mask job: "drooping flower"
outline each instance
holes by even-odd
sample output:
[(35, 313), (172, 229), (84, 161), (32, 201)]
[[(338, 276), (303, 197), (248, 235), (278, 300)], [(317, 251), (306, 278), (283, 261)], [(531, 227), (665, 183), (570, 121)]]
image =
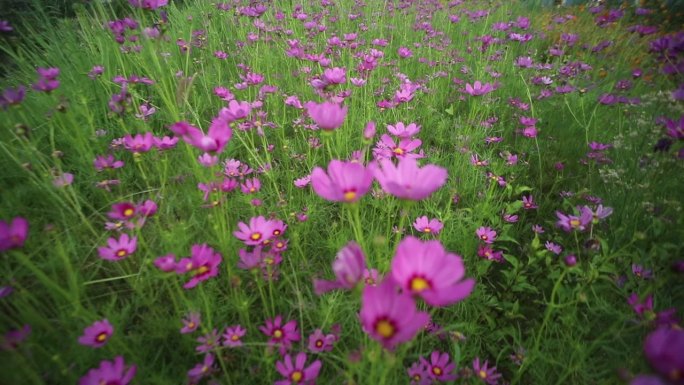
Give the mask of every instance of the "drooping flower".
[(320, 371), (322, 364), (320, 360), (316, 360), (307, 367), (305, 368), (307, 356), (305, 352), (299, 352), (295, 358), (294, 363), (290, 354), (284, 355), (283, 361), (278, 361), (276, 364), (276, 369), (285, 379), (277, 381), (273, 384), (278, 385), (289, 385), (293, 384), (298, 385), (314, 385)]
[(427, 369), (426, 372), (431, 379), (439, 381), (454, 381), (457, 377), (453, 372), (455, 371), (456, 367), (454, 363), (450, 362), (450, 358), (448, 353), (444, 353), (437, 351), (433, 351), (430, 356), (430, 360), (429, 362), (422, 357), (420, 360)]
[(125, 233), (120, 236), (118, 240), (115, 238), (109, 238), (107, 242), (107, 246), (98, 248), (99, 256), (103, 259), (111, 261), (117, 261), (125, 258), (135, 252), (137, 245), (137, 237), (130, 237)]
[(348, 108), (347, 106), (342, 106), (338, 104), (330, 102), (324, 102), (320, 104), (311, 101), (304, 104), (309, 115), (319, 128), (328, 131), (334, 130), (342, 126), (347, 114)]
[(433, 234), (437, 235), (441, 231), (443, 227), (443, 223), (439, 220), (435, 218), (430, 219), (426, 216), (422, 216), (417, 218), (413, 225), (415, 229), (423, 233), (429, 234)]
[(113, 327), (107, 319), (102, 319), (104, 320), (94, 322), (94, 323), (86, 328), (82, 336), (78, 340), (79, 344), (96, 348), (100, 348), (106, 344), (114, 331)]
[(136, 372), (136, 365), (131, 365), (130, 367), (126, 368), (124, 360), (122, 356), (118, 356), (112, 361), (108, 361), (104, 360), (100, 362), (100, 367), (92, 369), (84, 376), (79, 380), (79, 385), (97, 385), (108, 384), (127, 385), (130, 383)]
[(446, 306), (462, 300), (470, 295), (475, 283), (474, 279), (470, 278), (464, 279), (465, 271), (462, 258), (458, 255), (447, 252), (439, 241), (433, 240), (424, 242), (414, 236), (408, 236), (401, 241), (391, 265), (391, 273), (394, 280), (406, 293), (420, 296), (429, 304), (435, 306)]
[(14, 217), (10, 223), (0, 220), (0, 253), (11, 249), (23, 247), (28, 233), (28, 221), (22, 217)]
[(299, 332), (297, 329), (297, 320), (292, 320), (283, 325), (282, 324), (282, 315), (277, 315), (274, 319), (265, 321), (265, 325), (259, 327), (260, 331), (264, 334), (269, 337), (268, 345), (273, 347), (277, 346), (281, 355), (284, 355), (287, 350), (291, 347), (293, 342), (298, 342), (301, 338)]
[(405, 342), (413, 338), (428, 322), (430, 318), (428, 313), (418, 311), (414, 300), (407, 294), (397, 292), (393, 279), (389, 278), (377, 286), (366, 286), (363, 291), (360, 315), (361, 323), (364, 330), (372, 338), (378, 341), (387, 349), (393, 349), (397, 344)]
[(311, 174), (311, 183), (315, 193), (325, 199), (332, 201), (352, 203), (357, 201), (363, 197), (368, 191), (373, 181), (373, 175), (372, 171), (361, 164), (356, 162), (348, 162), (337, 160), (331, 160), (327, 169), (327, 174), (321, 167), (316, 167)]
[(446, 181), (447, 177), (447, 173), (446, 169), (435, 165), (429, 164), (423, 167), (419, 167), (416, 160), (411, 158), (403, 158), (399, 160), (398, 165), (394, 165), (390, 159), (382, 159), (374, 163), (369, 166), (384, 191), (402, 199), (417, 200), (425, 199), (442, 186)]
[(365, 263), (365, 256), (362, 250), (358, 244), (352, 241), (350, 242), (338, 252), (332, 266), (336, 277), (336, 281), (314, 280), (314, 289), (316, 294), (320, 295), (331, 290), (342, 288), (347, 289), (353, 289), (363, 278), (363, 273), (366, 268)]

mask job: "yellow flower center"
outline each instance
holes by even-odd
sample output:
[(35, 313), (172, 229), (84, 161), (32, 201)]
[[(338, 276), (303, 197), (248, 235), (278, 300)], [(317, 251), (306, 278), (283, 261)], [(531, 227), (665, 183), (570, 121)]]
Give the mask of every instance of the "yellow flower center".
[(187, 328), (191, 329), (195, 328), (196, 324), (194, 322), (190, 322), (187, 324)]
[(443, 372), (441, 368), (439, 367), (433, 367), (432, 370), (433, 374), (437, 376), (443, 375), (442, 374)]
[(291, 375), (290, 380), (296, 383), (300, 382), (303, 378), (303, 373), (300, 371), (294, 371)]
[(276, 244), (276, 248), (282, 248), (284, 247), (284, 243), (282, 242), (277, 242)]
[(186, 270), (191, 270), (193, 266), (193, 263), (192, 262), (188, 262), (185, 267), (186, 267)]
[(233, 341), (237, 341), (239, 340), (239, 336), (235, 334), (231, 336), (231, 340)]
[(273, 235), (277, 237), (278, 236), (281, 234), (281, 231), (276, 229), (276, 230), (273, 231)]
[(581, 226), (580, 225), (580, 221), (577, 219), (572, 219), (571, 221), (570, 219), (570, 224), (573, 228)]
[(348, 201), (352, 201), (357, 198), (357, 193), (354, 191), (348, 191), (344, 193), (344, 200), (350, 202)]
[(197, 270), (196, 275), (201, 275), (206, 273), (210, 270), (209, 269), (207, 266), (200, 266)]
[(480, 378), (485, 379), (487, 378), (487, 374), (486, 371), (482, 370), (480, 370), (479, 373), (478, 372)]
[(415, 382), (419, 382), (421, 380), (421, 376), (418, 374), (416, 374), (412, 377)]
[(99, 342), (104, 342), (107, 338), (107, 334), (105, 332), (101, 332), (103, 333), (98, 334), (96, 338), (96, 341)]
[(394, 335), (396, 331), (394, 326), (389, 321), (385, 320), (381, 320), (376, 324), (375, 328), (377, 333), (384, 338), (390, 338)]
[(428, 227), (427, 227), (423, 229), (423, 232), (426, 233), (431, 233), (432, 229)]
[(410, 286), (412, 291), (416, 292), (420, 292), (431, 287), (428, 281), (423, 278), (419, 277), (416, 277), (411, 280)]
[(253, 193), (257, 190), (253, 187), (251, 187), (249, 190), (250, 193)]
[(130, 208), (126, 208), (123, 213), (125, 217), (129, 217), (133, 215), (134, 213), (134, 209)]
[(262, 237), (262, 235), (260, 233), (256, 232), (257, 233), (253, 233), (250, 237), (251, 240), (256, 241), (260, 240)]
[(404, 150), (400, 148), (395, 148), (393, 151), (393, 153), (399, 156), (404, 154)]
[(276, 329), (273, 333), (273, 337), (279, 339), (283, 337), (283, 333), (282, 330), (278, 329)]
[(122, 249), (122, 250), (117, 251), (116, 255), (119, 257), (123, 257), (127, 255), (127, 251)]
[(321, 340), (317, 340), (315, 344), (315, 346), (319, 348), (323, 346), (323, 342)]

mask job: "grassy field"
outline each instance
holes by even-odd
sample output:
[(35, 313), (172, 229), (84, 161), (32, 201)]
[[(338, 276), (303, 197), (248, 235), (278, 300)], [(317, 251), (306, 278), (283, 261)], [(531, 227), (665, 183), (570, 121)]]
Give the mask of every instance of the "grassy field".
[(684, 384), (684, 332), (679, 325), (684, 305), (684, 194), (684, 36), (676, 16), (658, 7), (542, 7), (526, 1), (397, 1), (235, 2), (133, 0), (74, 4), (75, 18), (48, 21), (48, 9), (37, 9), (25, 20), (0, 21), (0, 44), (5, 58), (0, 101), (0, 383), (7, 384), (433, 384)]

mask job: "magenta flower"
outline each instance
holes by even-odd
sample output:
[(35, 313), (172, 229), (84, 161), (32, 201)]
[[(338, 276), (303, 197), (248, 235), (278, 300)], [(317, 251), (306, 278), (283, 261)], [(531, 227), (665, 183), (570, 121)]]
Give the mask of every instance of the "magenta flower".
[(21, 85), (15, 88), (7, 88), (3, 90), (2, 95), (0, 95), (0, 105), (4, 108), (7, 106), (18, 105), (24, 100), (26, 91), (26, 87)]
[(322, 364), (320, 360), (315, 361), (305, 368), (307, 356), (305, 352), (300, 352), (296, 357), (294, 363), (290, 355), (284, 355), (284, 360), (276, 362), (276, 369), (285, 379), (274, 382), (274, 385), (292, 385), (290, 384), (314, 385), (315, 381), (319, 374)]
[(259, 328), (262, 333), (269, 337), (268, 345), (273, 347), (277, 345), (282, 356), (291, 346), (293, 342), (298, 342), (301, 338), (299, 332), (297, 329), (297, 324), (296, 320), (292, 320), (283, 325), (282, 324), (282, 316), (278, 315), (272, 320), (266, 320), (264, 326), (260, 326)]
[(215, 349), (220, 346), (220, 336), (216, 328), (212, 330), (212, 331), (204, 335), (197, 338), (197, 341), (201, 344), (194, 349), (198, 352), (206, 353)]
[(130, 383), (136, 372), (136, 366), (132, 365), (127, 369), (126, 369), (123, 357), (118, 356), (112, 361), (108, 361), (104, 360), (100, 362), (100, 367), (92, 369), (84, 376), (79, 380), (79, 385), (97, 385), (108, 384), (127, 385)]
[(450, 358), (448, 353), (442, 353), (438, 351), (432, 351), (429, 362), (422, 357), (419, 359), (427, 369), (427, 374), (431, 379), (443, 382), (446, 381), (453, 381), (458, 377), (453, 372), (455, 371), (456, 367), (454, 363), (450, 362)]
[(179, 274), (191, 273), (192, 278), (182, 286), (186, 289), (191, 289), (201, 282), (216, 276), (219, 272), (218, 267), (222, 261), (222, 255), (206, 244), (197, 244), (192, 246), (190, 258), (184, 258), (179, 261), (177, 265), (176, 272)]
[(169, 254), (167, 255), (158, 257), (154, 260), (153, 264), (159, 269), (164, 272), (172, 272), (177, 269), (176, 256), (173, 254)]
[(421, 200), (426, 198), (446, 183), (447, 173), (446, 169), (435, 165), (429, 164), (421, 168), (417, 164), (417, 160), (410, 158), (399, 159), (398, 165), (394, 165), (390, 159), (382, 159), (377, 162), (372, 163), (369, 167), (385, 192), (389, 193), (399, 198), (411, 200)]
[(477, 253), (479, 257), (498, 262), (502, 263), (504, 260), (502, 251), (497, 251), (493, 250), (493, 248), (486, 244), (479, 246)]
[(98, 248), (99, 256), (103, 259), (111, 261), (117, 261), (125, 258), (135, 252), (137, 245), (137, 237), (130, 237), (126, 234), (121, 234), (118, 240), (114, 238), (109, 238), (107, 242), (107, 246)]
[(16, 350), (19, 346), (31, 333), (31, 329), (30, 325), (26, 324), (18, 329), (12, 329), (6, 332), (0, 339), (0, 349), (7, 351), (12, 351)]
[(486, 383), (490, 385), (494, 385), (498, 384), (498, 381), (501, 376), (501, 374), (496, 371), (496, 367), (488, 368), (488, 361), (485, 361), (481, 366), (479, 357), (476, 357), (473, 362), (473, 370), (477, 378)]
[(124, 161), (116, 160), (113, 155), (110, 154), (106, 156), (101, 155), (97, 156), (93, 163), (96, 171), (100, 172), (106, 169), (115, 169), (120, 168), (124, 166)]
[(241, 338), (246, 334), (246, 330), (239, 325), (234, 325), (236, 326), (227, 327), (223, 335), (223, 346), (232, 347), (239, 347), (243, 345)]
[(492, 92), (495, 88), (489, 83), (483, 83), (479, 81), (475, 81), (473, 85), (466, 83), (465, 88), (465, 92), (472, 96), (480, 96)]
[(411, 158), (420, 159), (424, 157), (423, 151), (416, 153), (412, 152), (417, 149), (422, 143), (421, 139), (401, 138), (398, 144), (387, 134), (383, 134), (373, 150), (374, 157), (377, 159), (386, 158)]
[(410, 138), (414, 136), (420, 132), (421, 126), (415, 123), (411, 123), (405, 126), (403, 122), (398, 122), (394, 125), (387, 125), (388, 131), (393, 135), (400, 138)]
[(129, 4), (134, 7), (150, 10), (153, 10), (167, 5), (169, 0), (129, 0)]
[(200, 380), (206, 376), (210, 375), (214, 370), (213, 366), (215, 359), (214, 354), (206, 354), (204, 358), (202, 363), (197, 364), (196, 366), (189, 370), (187, 374), (190, 379), (192, 383), (199, 383)]
[(365, 263), (365, 256), (362, 250), (358, 244), (352, 241), (350, 242), (337, 253), (335, 260), (332, 265), (333, 270), (336, 276), (336, 281), (330, 281), (314, 279), (314, 289), (316, 294), (320, 295), (331, 290), (343, 288), (349, 290), (354, 288), (363, 278), (363, 274), (366, 268)]
[(241, 185), (241, 189), (244, 194), (252, 194), (257, 192), (260, 190), (261, 186), (260, 180), (257, 178), (253, 178), (251, 179), (246, 179), (244, 183), (242, 184)]
[(308, 349), (313, 352), (318, 353), (331, 351), (333, 349), (333, 345), (336, 340), (336, 335), (332, 334), (325, 335), (321, 329), (316, 329), (309, 337)]
[(82, 336), (78, 340), (79, 344), (96, 348), (100, 348), (106, 344), (113, 333), (114, 329), (107, 319), (102, 319), (104, 320), (94, 322), (94, 323), (86, 328)]
[(221, 153), (232, 137), (232, 130), (230, 127), (230, 121), (219, 116), (213, 119), (209, 129), (206, 135), (198, 128), (193, 126), (188, 123), (183, 121), (175, 123), (168, 128), (180, 137), (187, 143), (205, 152), (215, 153)]
[(556, 211), (556, 215), (558, 218), (556, 225), (565, 231), (568, 232), (575, 230), (580, 232), (586, 230), (588, 226), (592, 223), (593, 219), (593, 212), (588, 207), (584, 206), (581, 210), (580, 216), (570, 215), (566, 215), (560, 212), (561, 211)]
[(437, 235), (441, 231), (443, 227), (443, 223), (436, 218), (430, 219), (426, 216), (421, 217), (417, 218), (413, 225), (415, 229), (423, 233), (432, 234)]
[(189, 313), (187, 318), (182, 320), (183, 326), (180, 330), (181, 334), (186, 334), (194, 332), (200, 325), (200, 314), (195, 312), (191, 312), (193, 313)]
[(487, 244), (492, 244), (495, 240), (497, 236), (497, 232), (488, 227), (481, 227), (476, 230), (476, 234), (481, 241)]
[(392, 279), (388, 278), (377, 286), (366, 286), (363, 291), (360, 316), (363, 329), (372, 338), (378, 341), (387, 349), (393, 349), (397, 344), (408, 341), (414, 337), (431, 319), (428, 313), (418, 311), (414, 300), (408, 295), (404, 293), (398, 293)]
[(11, 249), (23, 247), (28, 234), (28, 229), (29, 225), (27, 220), (22, 217), (14, 217), (10, 223), (0, 220), (0, 253)]
[(372, 171), (361, 164), (354, 162), (348, 162), (337, 160), (331, 160), (327, 168), (327, 174), (321, 167), (316, 167), (311, 174), (311, 183), (314, 191), (321, 197), (327, 200), (347, 203), (356, 202), (367, 193), (371, 186), (373, 181), (373, 176)]
[(647, 359), (652, 368), (672, 384), (679, 385), (684, 384), (684, 332), (682, 329), (661, 327), (648, 335), (644, 342), (644, 351)]
[(539, 207), (537, 205), (534, 200), (534, 197), (531, 195), (527, 196), (523, 196), (522, 199), (523, 204), (523, 208), (527, 210), (531, 209), (535, 209)]
[(304, 105), (309, 115), (319, 128), (321, 129), (330, 131), (339, 128), (343, 123), (347, 115), (348, 107), (346, 106), (341, 106), (338, 104), (330, 102), (324, 102), (320, 104), (310, 101)]
[(232, 232), (234, 236), (245, 243), (248, 246), (253, 246), (264, 245), (270, 242), (273, 237), (273, 233), (276, 227), (274, 222), (266, 219), (262, 216), (260, 216), (251, 218), (248, 225), (242, 222), (237, 223), (239, 230)]
[(346, 82), (346, 72), (344, 68), (335, 67), (333, 68), (329, 68), (325, 69), (322, 78), (326, 86), (329, 85), (342, 84)]
[(475, 282), (472, 278), (464, 279), (465, 270), (461, 256), (447, 252), (439, 241), (433, 240), (424, 242), (414, 236), (408, 236), (401, 241), (391, 265), (391, 272), (393, 280), (407, 293), (417, 295), (421, 297), (429, 304), (433, 306), (446, 306), (462, 300), (472, 293)]
[(411, 365), (411, 367), (407, 370), (411, 385), (431, 385), (433, 382), (428, 373), (427, 369), (425, 365), (422, 361), (422, 356), (421, 361), (415, 362)]
[(62, 173), (54, 178), (53, 181), (53, 185), (56, 187), (60, 188), (65, 187), (72, 184), (73, 183), (74, 175), (70, 173)]
[(148, 152), (154, 145), (154, 138), (152, 132), (148, 132), (144, 134), (137, 134), (134, 136), (127, 134), (123, 139), (123, 143), (125, 148), (131, 152), (135, 153), (139, 153)]

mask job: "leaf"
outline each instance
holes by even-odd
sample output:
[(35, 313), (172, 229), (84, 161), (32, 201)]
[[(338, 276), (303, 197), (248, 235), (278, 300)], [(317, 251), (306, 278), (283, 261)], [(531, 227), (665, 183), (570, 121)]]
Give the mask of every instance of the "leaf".
[(452, 116), (454, 115), (454, 109), (453, 105), (451, 106), (444, 111), (449, 115)]

